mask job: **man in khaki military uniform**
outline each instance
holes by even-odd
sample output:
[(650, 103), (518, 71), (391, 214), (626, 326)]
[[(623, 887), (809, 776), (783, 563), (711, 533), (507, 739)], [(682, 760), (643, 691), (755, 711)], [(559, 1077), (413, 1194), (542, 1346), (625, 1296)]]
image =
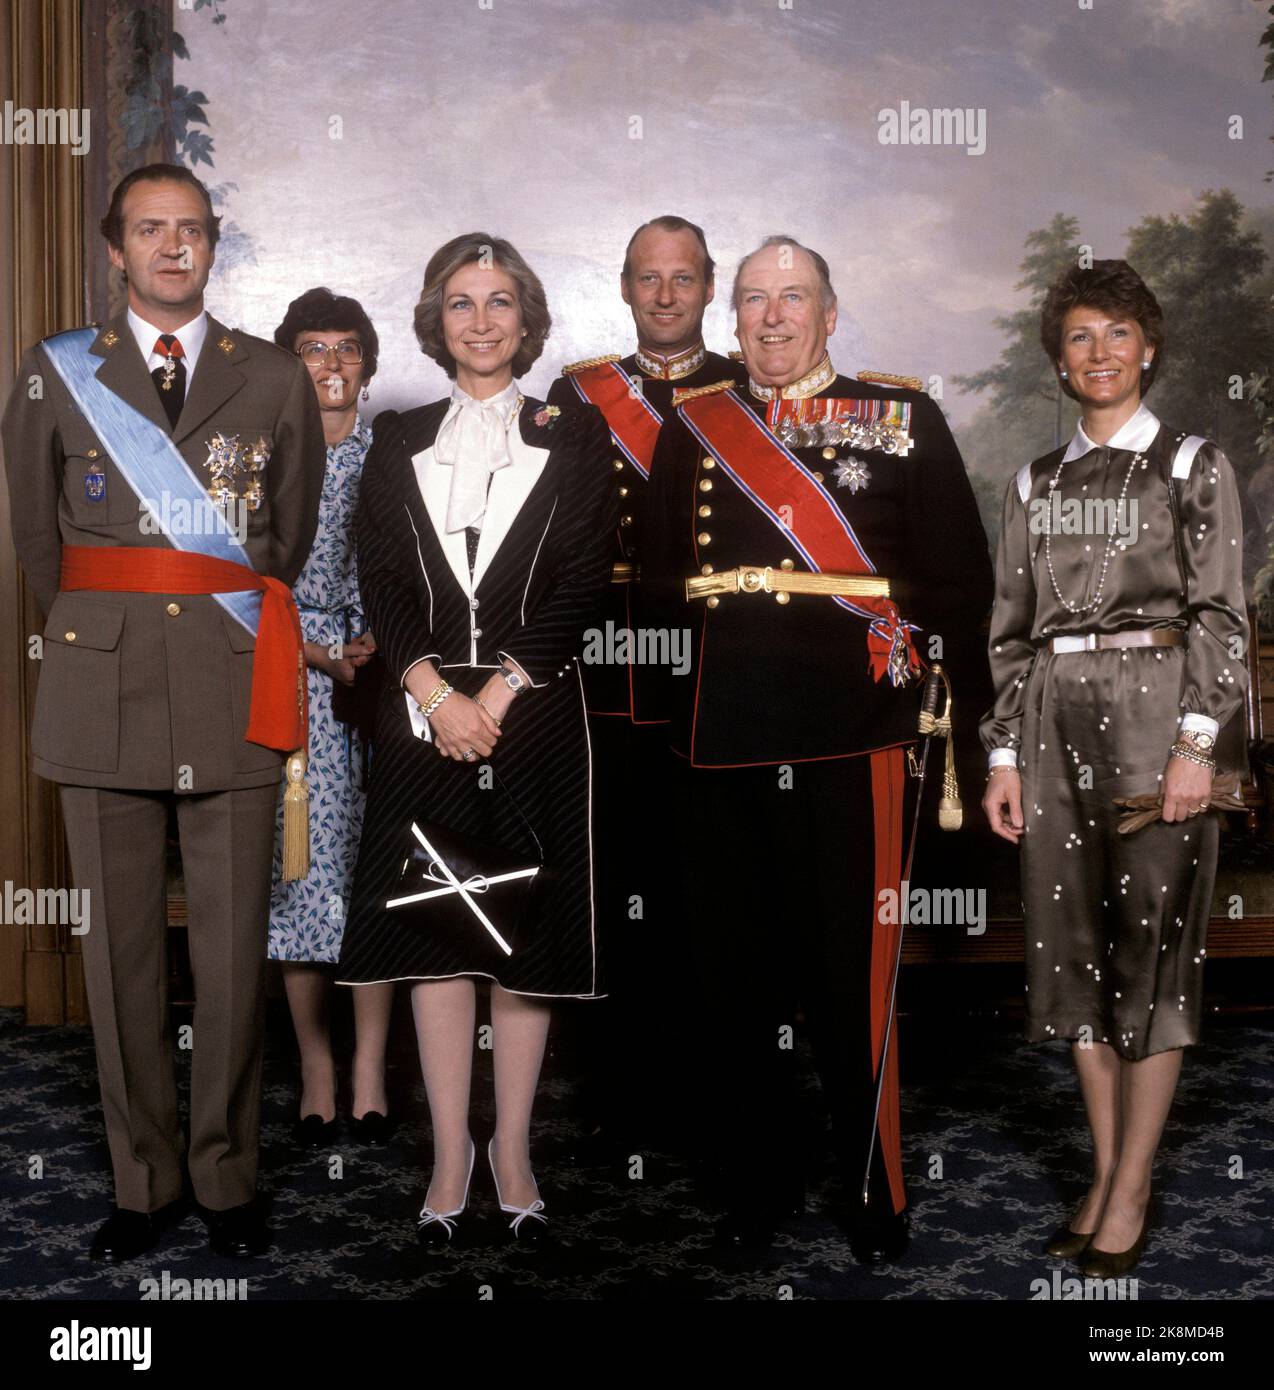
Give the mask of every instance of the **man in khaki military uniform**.
[[(317, 522), (326, 451), (310, 376), (298, 359), (261, 339), (228, 329), (203, 311), (203, 293), (215, 253), (219, 224), (203, 184), (179, 166), (153, 164), (122, 179), (102, 226), (112, 260), (128, 279), (128, 309), (100, 331), (62, 333), (26, 351), (4, 416), (2, 433), (15, 548), (46, 621), (32, 741), (35, 772), (59, 784), (74, 880), (90, 896), (83, 959), (118, 1206), (93, 1240), (93, 1257), (119, 1261), (149, 1248), (184, 1190), (183, 1160), (165, 984), (165, 838), (170, 808), (176, 808), (189, 914), (195, 993), (188, 1175), (218, 1254), (259, 1253), (267, 1244), (264, 1222), (254, 1201), (263, 1050), (264, 960), (281, 749), (245, 739), (250, 710), (255, 720), (254, 635), (226, 606), (251, 597), (213, 584), (195, 592), (177, 571), (199, 523), (181, 497), (215, 501), (238, 531), (240, 565), (274, 580), (276, 604), (306, 561)], [(103, 576), (101, 563), (157, 560), (140, 548), (162, 548), (172, 592), (141, 591), (127, 575)], [(139, 467), (161, 484), (144, 504), (136, 491)]]

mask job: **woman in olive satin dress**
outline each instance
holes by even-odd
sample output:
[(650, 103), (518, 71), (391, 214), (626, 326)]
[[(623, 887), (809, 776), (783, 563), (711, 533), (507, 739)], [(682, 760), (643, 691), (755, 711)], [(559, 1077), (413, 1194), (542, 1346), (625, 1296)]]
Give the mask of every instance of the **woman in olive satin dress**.
[[(1069, 444), (1027, 465), (1010, 481), (1005, 499), (989, 649), (997, 701), (980, 728), (991, 761), (984, 807), (995, 833), (1020, 845), (1027, 968), (1027, 1036), (1032, 1041), (1070, 1038), (1094, 1145), (1094, 1178), (1079, 1211), (1047, 1244), (1049, 1255), (1081, 1257), (1085, 1273), (1111, 1278), (1135, 1264), (1152, 1221), (1151, 1169), (1186, 1047), (1199, 1039), (1206, 930), (1216, 871), (1218, 824), (1208, 811), (1218, 731), (1244, 704), (1248, 632), (1243, 591), (1240, 507), (1232, 468), (1215, 444), (1162, 424), (1140, 399), (1158, 371), (1164, 340), (1162, 315), (1152, 293), (1124, 261), (1100, 261), (1068, 272), (1052, 288), (1042, 313), (1041, 338), (1066, 392), (1079, 401), (1083, 418)], [(1161, 794), (1162, 818), (1124, 838), (1113, 798)]]

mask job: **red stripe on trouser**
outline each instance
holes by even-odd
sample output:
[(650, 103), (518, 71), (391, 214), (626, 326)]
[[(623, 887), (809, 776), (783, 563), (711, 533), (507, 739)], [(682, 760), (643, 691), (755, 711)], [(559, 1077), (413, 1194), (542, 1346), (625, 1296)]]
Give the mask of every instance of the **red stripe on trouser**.
[[(902, 930), (901, 921), (882, 925), (879, 908), (883, 889), (900, 892), (903, 826), (904, 772), (904, 749), (895, 747), (870, 753), (874, 826), (875, 857), (870, 994), (872, 1067), (873, 1080), (878, 1076), (895, 956)], [(900, 1212), (905, 1204), (901, 1149), (897, 1022), (895, 1017), (885, 1064), (885, 1076), (879, 1111), (879, 1139), (888, 1178), (894, 1212)], [(890, 914), (900, 919), (901, 912)]]

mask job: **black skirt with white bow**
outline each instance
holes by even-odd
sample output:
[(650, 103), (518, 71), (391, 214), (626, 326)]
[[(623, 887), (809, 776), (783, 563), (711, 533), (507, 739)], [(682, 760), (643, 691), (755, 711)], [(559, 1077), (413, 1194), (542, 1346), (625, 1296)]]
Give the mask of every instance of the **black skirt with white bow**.
[[(434, 462), (431, 447), (448, 409), (445, 399), (417, 409), (379, 415), (363, 471), (356, 531), (359, 584), (369, 627), (390, 674), (378, 710), (367, 805), (337, 979), (348, 984), (486, 975), (512, 992), (545, 997), (597, 997), (604, 992), (597, 946), (590, 827), (592, 771), (579, 662), (585, 633), (595, 622), (609, 583), (618, 502), (608, 429), (600, 412), (590, 406), (552, 411), (536, 400), (523, 402), (511, 441), (512, 464), (494, 473), (474, 567), (470, 574), (463, 531), (449, 536), (444, 526), (450, 471)], [(397, 892), (415, 821), (427, 834), (429, 824), (535, 859), (542, 850), (543, 866), (506, 956), (474, 914), (471, 934), (420, 915), (385, 908)], [(401, 680), (414, 662), (431, 658), (461, 697), (474, 695), (508, 657), (527, 673), (533, 686), (515, 697), (492, 758), (464, 764), (445, 757), (414, 732)], [(471, 877), (472, 900), (498, 929), (509, 925), (507, 898)]]

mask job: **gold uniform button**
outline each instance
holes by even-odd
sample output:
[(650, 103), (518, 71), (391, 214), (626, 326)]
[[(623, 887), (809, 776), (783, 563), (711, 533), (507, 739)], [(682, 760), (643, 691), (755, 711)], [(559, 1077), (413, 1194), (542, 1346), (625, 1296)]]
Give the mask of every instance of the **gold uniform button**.
[(701, 568), (701, 574), (706, 577), (714, 573), (714, 566), (710, 564), (704, 564)]
[(702, 518), (709, 518), (712, 514), (712, 510), (710, 506), (707, 505), (703, 505), (698, 508), (698, 515)]
[(622, 459), (615, 459), (613, 462), (613, 469), (616, 471), (622, 471), (624, 465)]
[(166, 607), (167, 614), (174, 617), (179, 615), (182, 611), (180, 605), (175, 602), (170, 602)]
[(86, 457), (90, 459), (96, 459), (99, 455), (99, 451), (95, 448), (89, 448), (86, 453)]
[(630, 526), (633, 521), (633, 517), (630, 515), (623, 515), (620, 519), (621, 526)]
[(794, 568), (794, 562), (790, 558), (786, 558), (781, 561), (780, 566), (780, 570), (791, 572)]
[(720, 600), (718, 596), (710, 596), (707, 600), (707, 607), (715, 609), (719, 604)]
[(700, 479), (698, 486), (700, 491), (705, 492), (709, 492), (713, 490), (713, 481), (710, 479)]
[(704, 532), (699, 532), (697, 538), (698, 544), (705, 546), (711, 543), (711, 535), (706, 531)]
[(790, 595), (786, 592), (780, 592), (775, 594), (776, 603), (777, 602), (782, 605), (786, 605), (790, 600)]
[(72, 643), (76, 641), (77, 634), (73, 631), (67, 631), (64, 635), (64, 640), (69, 643)]
[(702, 467), (708, 471), (716, 467), (716, 460), (711, 457), (705, 457), (702, 462)]
[(835, 448), (831, 446), (825, 446), (822, 451), (822, 456), (824, 459), (829, 461), (835, 458), (836, 454)]
[(629, 490), (626, 486), (621, 486), (618, 491), (620, 496), (625, 497), (629, 495)]

